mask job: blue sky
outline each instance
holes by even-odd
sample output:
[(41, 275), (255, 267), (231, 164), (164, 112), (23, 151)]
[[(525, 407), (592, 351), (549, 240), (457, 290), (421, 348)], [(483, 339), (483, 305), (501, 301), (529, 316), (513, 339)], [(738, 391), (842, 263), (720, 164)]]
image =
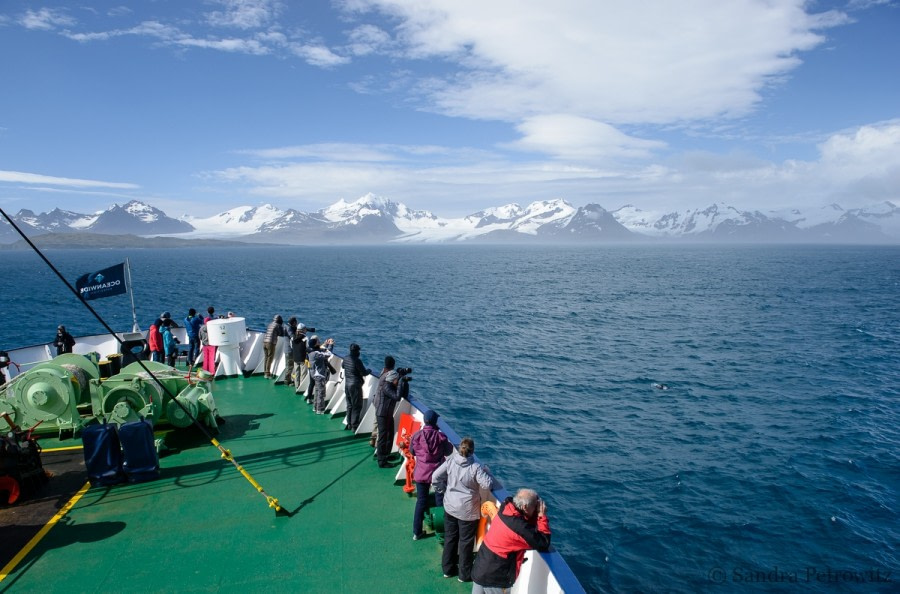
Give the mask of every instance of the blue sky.
[(137, 198), (172, 214), (212, 215), (237, 206), (263, 204), (312, 211), (371, 192), (443, 216), (457, 216), (506, 203), (562, 198), (577, 206), (593, 202), (611, 210), (629, 203), (647, 209), (697, 208), (720, 202), (747, 209), (814, 208), (834, 202), (850, 209), (900, 197), (900, 3), (896, 0), (803, 1), (795, 0), (636, 0), (630, 3), (601, 0), (353, 0), (306, 2), (237, 0), (51, 3), (7, 0), (0, 7), (0, 202), (7, 211), (65, 209), (88, 213)]

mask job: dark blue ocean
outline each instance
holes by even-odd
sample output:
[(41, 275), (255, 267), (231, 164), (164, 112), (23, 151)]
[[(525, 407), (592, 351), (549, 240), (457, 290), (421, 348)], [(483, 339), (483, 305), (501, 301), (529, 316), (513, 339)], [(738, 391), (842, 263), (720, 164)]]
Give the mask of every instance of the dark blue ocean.
[[(182, 318), (188, 307), (233, 310), (261, 330), (274, 314), (293, 315), (337, 340), (337, 351), (356, 341), (368, 366), (378, 369), (385, 353), (414, 368), (413, 395), (434, 406), (461, 434), (475, 437), (478, 454), (509, 489), (531, 485), (548, 501), (554, 543), (589, 592), (843, 591), (900, 592), (898, 497), (900, 471), (900, 247), (795, 246), (621, 246), (562, 247), (438, 246), (434, 247), (248, 248), (46, 252), (72, 283), (80, 275), (130, 258), (139, 320), (144, 329), (164, 309)], [(75, 334), (99, 333), (102, 329), (32, 253), (4, 252), (0, 348), (48, 342), (61, 322)], [(115, 328), (131, 328), (130, 302), (123, 296), (93, 302)]]

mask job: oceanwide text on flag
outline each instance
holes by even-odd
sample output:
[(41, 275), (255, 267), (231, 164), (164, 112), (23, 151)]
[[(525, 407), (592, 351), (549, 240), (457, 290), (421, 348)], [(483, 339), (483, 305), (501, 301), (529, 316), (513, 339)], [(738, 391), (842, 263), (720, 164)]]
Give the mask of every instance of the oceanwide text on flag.
[(76, 288), (79, 294), (83, 299), (88, 300), (109, 297), (126, 293), (127, 291), (125, 276), (125, 263), (121, 263), (105, 269), (79, 277), (76, 282)]

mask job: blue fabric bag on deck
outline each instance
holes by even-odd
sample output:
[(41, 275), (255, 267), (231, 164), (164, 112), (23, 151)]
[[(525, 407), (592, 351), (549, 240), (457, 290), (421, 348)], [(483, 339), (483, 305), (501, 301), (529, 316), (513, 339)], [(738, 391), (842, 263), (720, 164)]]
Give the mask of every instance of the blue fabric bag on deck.
[(85, 427), (82, 432), (83, 451), (86, 469), (92, 486), (108, 486), (123, 482), (125, 478), (123, 471), (123, 459), (118, 436), (114, 425), (104, 423)]
[(138, 483), (153, 480), (159, 478), (159, 460), (154, 441), (153, 426), (151, 422), (145, 419), (122, 424), (119, 428), (119, 439), (121, 443), (124, 458), (123, 469), (129, 483)]

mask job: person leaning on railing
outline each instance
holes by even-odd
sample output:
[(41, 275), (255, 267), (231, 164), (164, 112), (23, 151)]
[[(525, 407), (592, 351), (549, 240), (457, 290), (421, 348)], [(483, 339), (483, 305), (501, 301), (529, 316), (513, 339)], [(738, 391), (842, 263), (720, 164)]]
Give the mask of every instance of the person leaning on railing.
[(528, 549), (535, 549), (542, 552), (549, 550), (551, 537), (549, 522), (546, 513), (546, 505), (536, 492), (530, 489), (519, 489), (514, 497), (507, 498), (501, 505), (499, 511), (492, 521), (476, 557), (472, 575), (474, 583), (472, 594), (499, 594), (513, 587), (519, 574), (525, 553)]
[(275, 315), (272, 321), (268, 326), (263, 340), (264, 358), (264, 378), (269, 379), (272, 377), (272, 368), (275, 357), (275, 352), (277, 344), (277, 339), (285, 335), (285, 331), (283, 327), (283, 320), (281, 315)]

